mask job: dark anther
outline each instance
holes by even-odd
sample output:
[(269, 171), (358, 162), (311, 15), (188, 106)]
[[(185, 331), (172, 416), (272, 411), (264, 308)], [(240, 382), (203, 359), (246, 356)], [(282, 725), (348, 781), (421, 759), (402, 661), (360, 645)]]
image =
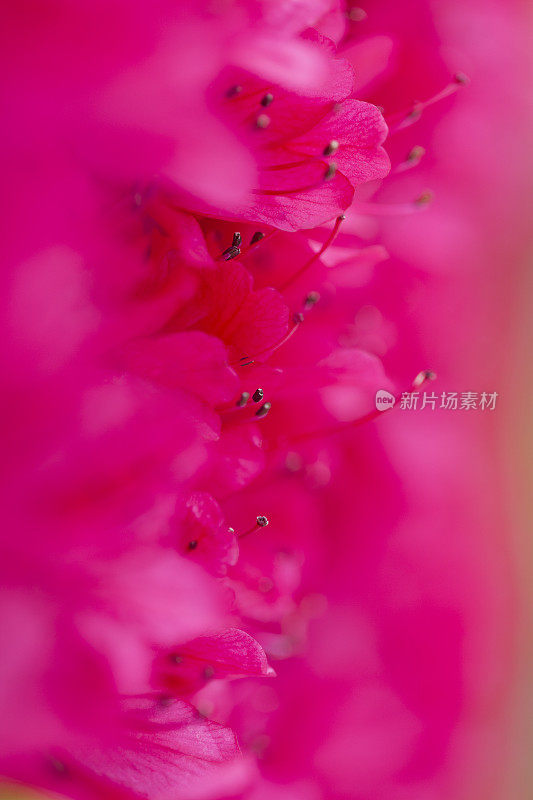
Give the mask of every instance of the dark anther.
[(50, 764), (52, 768), (56, 773), (65, 775), (68, 771), (66, 765), (61, 761), (52, 755), (50, 758)]
[(302, 312), (295, 312), (293, 315), (293, 320), (295, 324), (299, 324), (303, 323), (305, 318)]
[(240, 397), (236, 404), (237, 407), (244, 407), (247, 403), (250, 397), (250, 393), (248, 392), (243, 392)]
[(225, 260), (231, 260), (236, 257), (240, 255), (241, 251), (239, 247), (231, 246), (225, 250), (222, 255)]
[(352, 7), (347, 13), (349, 20), (355, 22), (360, 22), (367, 18), (367, 14), (362, 8), (358, 7)]
[(285, 460), (285, 466), (288, 471), (293, 473), (297, 472), (302, 468), (303, 464), (302, 457), (297, 453), (293, 451), (287, 453)]
[(268, 127), (271, 121), (269, 116), (265, 114), (261, 114), (257, 117), (256, 122), (256, 126), (261, 129), (264, 129)]
[(206, 666), (203, 673), (204, 679), (209, 680), (214, 676), (215, 672), (214, 668), (212, 666), (208, 665), (209, 666)]
[(241, 254), (240, 246), (242, 242), (242, 237), (240, 232), (235, 232), (233, 235), (232, 245), (225, 250), (222, 255), (225, 260), (230, 260)]
[(177, 665), (181, 664), (183, 661), (183, 657), (176, 653), (172, 653), (170, 654), (169, 655), (169, 661), (174, 664)]
[(417, 145), (412, 148), (407, 157), (407, 161), (411, 163), (420, 161), (420, 159), (424, 156), (425, 152), (425, 148), (421, 146)]
[(412, 108), (406, 116), (406, 120), (407, 119), (411, 121), (414, 121), (420, 118), (422, 111), (418, 103), (415, 103), (414, 107)]
[(261, 418), (265, 417), (267, 415), (271, 408), (271, 404), (270, 402), (266, 402), (259, 408), (255, 414), (256, 417)]
[(437, 376), (436, 377), (436, 373), (431, 370), (423, 370), (416, 376), (413, 382), (413, 388), (417, 389), (422, 385), (428, 380), (435, 380)]
[(258, 231), (253, 234), (250, 244), (253, 245), (260, 241), (264, 238), (265, 234), (260, 231)]
[(198, 541), (196, 540), (192, 540), (188, 543), (187, 547), (189, 551), (190, 550), (191, 551), (196, 549), (198, 545)]
[(228, 98), (234, 97), (238, 95), (242, 92), (242, 86), (238, 85), (234, 85), (228, 89), (226, 94)]
[(426, 190), (417, 197), (415, 201), (414, 201), (416, 205), (423, 206), (428, 204), (432, 202), (434, 195), (430, 190)]
[(307, 309), (317, 304), (320, 299), (320, 294), (316, 291), (311, 291), (306, 297), (304, 301), (304, 307)]
[(261, 104), (263, 107), (267, 107), (273, 102), (274, 98), (273, 94), (271, 93), (266, 93), (261, 100)]
[(253, 402), (256, 403), (260, 402), (263, 399), (264, 393), (262, 388), (257, 388), (253, 394), (252, 397)]
[(325, 172), (324, 176), (324, 180), (327, 181), (333, 178), (336, 172), (337, 168), (335, 162), (331, 162), (328, 166)]
[(469, 80), (468, 76), (461, 72), (459, 72), (454, 75), (454, 78), (455, 82), (461, 85), (468, 85), (470, 82), (470, 78)]
[(174, 704), (174, 699), (171, 695), (165, 694), (163, 694), (159, 696), (158, 701), (157, 701), (160, 707), (165, 708), (170, 706)]
[(327, 156), (331, 155), (336, 152), (339, 146), (339, 142), (338, 141), (333, 139), (327, 145), (324, 149), (323, 152), (324, 155)]
[(261, 515), (256, 517), (256, 522), (259, 527), (264, 527), (268, 526), (269, 522), (268, 518), (266, 516)]

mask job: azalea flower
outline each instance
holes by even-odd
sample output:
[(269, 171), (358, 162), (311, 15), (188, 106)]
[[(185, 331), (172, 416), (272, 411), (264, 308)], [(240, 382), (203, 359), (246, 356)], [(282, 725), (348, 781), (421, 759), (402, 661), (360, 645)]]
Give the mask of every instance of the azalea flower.
[[(3, 434), (0, 623), (5, 652), (0, 665), (0, 774), (3, 779), (77, 800), (223, 800), (458, 797), (464, 781), (473, 796), (484, 796), (481, 719), (510, 673), (500, 645), (511, 614), (505, 575), (494, 563), (486, 581), (476, 555), (497, 550), (497, 501), (484, 505), (498, 481), (490, 469), (472, 484), (472, 454), (483, 439), (465, 423), (456, 428), (442, 413), (410, 420), (376, 408), (376, 392), (399, 393), (434, 379), (466, 378), (454, 369), (459, 352), (492, 303), (458, 321), (450, 348), (443, 345), (457, 284), (453, 270), (444, 289), (430, 271), (448, 272), (450, 254), (476, 288), (481, 270), (503, 283), (494, 253), (478, 246), (483, 233), (500, 219), (503, 203), (486, 208), (477, 188), (490, 168), (502, 197), (511, 194), (514, 182), (482, 146), (478, 124), (491, 105), (481, 91), (470, 108), (458, 96), (468, 81), (437, 46), (449, 40), (479, 74), (492, 67), (488, 52), (464, 41), (451, 24), (466, 13), (450, 0), (437, 12), (422, 0), (398, 7), (380, 0), (363, 9), (345, 0), (265, 0), (60, 3), (6, 7), (1, 34), (6, 114), (0, 159), (8, 195), (3, 222), (0, 306)], [(519, 39), (517, 15), (496, 7), (489, 14), (490, 41), (504, 47)], [(502, 106), (507, 80), (491, 72)], [(445, 197), (431, 206), (429, 184)], [(463, 149), (464, 129), (479, 134)], [(471, 180), (459, 181), (459, 164)]]

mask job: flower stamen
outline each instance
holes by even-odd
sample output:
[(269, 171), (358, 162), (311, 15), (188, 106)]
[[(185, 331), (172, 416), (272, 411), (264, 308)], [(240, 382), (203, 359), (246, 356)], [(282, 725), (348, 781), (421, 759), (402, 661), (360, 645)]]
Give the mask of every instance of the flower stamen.
[(408, 215), (419, 212), (425, 208), (432, 202), (434, 195), (430, 190), (425, 190), (419, 196), (409, 203), (387, 204), (383, 204), (368, 202), (354, 201), (352, 206), (357, 213), (370, 216), (399, 216)]
[(329, 236), (318, 251), (298, 270), (291, 276), (284, 281), (278, 288), (279, 291), (284, 291), (310, 267), (319, 259), (332, 243), (336, 237), (342, 222), (346, 218), (343, 213), (336, 218), (335, 224)]
[(420, 117), (423, 111), (432, 105), (437, 103), (449, 96), (456, 93), (461, 87), (466, 86), (469, 82), (468, 77), (463, 73), (458, 72), (454, 75), (453, 80), (445, 86), (442, 90), (426, 100), (413, 103), (412, 107), (406, 111), (399, 112), (385, 118), (389, 128), (389, 134), (395, 133), (408, 127), (417, 121)]
[(269, 521), (267, 517), (263, 515), (259, 515), (256, 519), (256, 524), (251, 528), (247, 531), (243, 532), (242, 534), (238, 534), (238, 538), (240, 539), (245, 537), (256, 531), (260, 528), (265, 527), (269, 525)]
[(235, 232), (233, 235), (232, 245), (222, 252), (221, 259), (226, 261), (231, 260), (241, 254), (241, 250), (240, 246), (242, 242), (242, 237), (240, 232)]
[(264, 402), (260, 407), (255, 413), (255, 416), (259, 419), (261, 419), (265, 417), (269, 412), (272, 406), (273, 405), (269, 402)]
[[(393, 408), (396, 403), (400, 401), (402, 393), (398, 393), (395, 397), (395, 403), (390, 405), (383, 409), (379, 408), (373, 409), (363, 416), (351, 422), (345, 422), (323, 429), (315, 431), (307, 432), (294, 436), (284, 442), (279, 440), (269, 447), (268, 450), (275, 449), (281, 444), (291, 445), (333, 435), (362, 425), (372, 421), (377, 418), (382, 416)], [(412, 383), (411, 389), (418, 389), (427, 381), (436, 379), (436, 373), (431, 370), (422, 370), (415, 378)]]
[(417, 145), (412, 148), (403, 162), (399, 164), (393, 169), (391, 174), (398, 174), (416, 167), (421, 161), (425, 154), (425, 148)]
[(339, 143), (338, 141), (333, 139), (327, 145), (324, 149), (323, 151), (323, 155), (325, 156), (329, 156), (336, 152), (337, 151), (339, 147)]
[(236, 366), (240, 367), (251, 366), (257, 358), (268, 353), (272, 354), (275, 352), (291, 338), (299, 327), (304, 318), (295, 319), (293, 316), (294, 325), (278, 342), (258, 352), (252, 357), (246, 355), (242, 356), (239, 360), (230, 364), (230, 366)]

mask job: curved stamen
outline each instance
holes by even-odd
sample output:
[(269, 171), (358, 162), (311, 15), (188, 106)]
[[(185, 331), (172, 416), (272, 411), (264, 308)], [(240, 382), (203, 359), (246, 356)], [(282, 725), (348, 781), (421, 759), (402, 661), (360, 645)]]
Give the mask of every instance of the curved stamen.
[(426, 208), (433, 200), (433, 193), (426, 189), (420, 196), (410, 203), (386, 204), (370, 203), (359, 201), (354, 201), (352, 205), (353, 209), (359, 214), (371, 216), (397, 216), (408, 215), (419, 212)]
[(246, 531), (240, 534), (238, 534), (238, 538), (241, 539), (247, 536), (256, 531), (260, 528), (268, 526), (269, 522), (268, 518), (263, 515), (259, 515), (256, 519), (256, 523), (253, 527)]
[(398, 174), (409, 170), (415, 167), (420, 163), (426, 152), (424, 147), (420, 146), (414, 146), (411, 150), (403, 162), (399, 163), (391, 172), (391, 174)]
[(342, 214), (336, 218), (335, 224), (330, 234), (319, 250), (298, 270), (293, 275), (288, 278), (278, 287), (279, 291), (284, 291), (311, 266), (318, 260), (332, 243), (336, 237), (342, 222), (345, 218), (345, 214)]
[(230, 366), (244, 367), (253, 365), (257, 358), (268, 353), (272, 354), (275, 352), (291, 338), (299, 327), (303, 320), (301, 319), (294, 319), (294, 326), (276, 343), (260, 351), (253, 356), (243, 355), (238, 361), (230, 363)]
[[(372, 421), (390, 411), (401, 399), (403, 392), (396, 394), (394, 404), (389, 405), (384, 408), (377, 408), (373, 409), (365, 415), (351, 422), (339, 423), (328, 428), (315, 431), (308, 432), (293, 436), (284, 442), (278, 440), (266, 449), (271, 450), (276, 449), (280, 443), (290, 445), (319, 438), (333, 435), (362, 425)], [(427, 380), (435, 380), (437, 376), (432, 370), (422, 370), (414, 379), (411, 386), (411, 390), (419, 389)]]
[(455, 93), (462, 87), (469, 83), (468, 77), (462, 73), (456, 73), (452, 81), (439, 92), (424, 101), (415, 102), (410, 109), (393, 114), (385, 119), (389, 128), (389, 135), (396, 132), (404, 129), (415, 123), (420, 117), (423, 111), (432, 105)]

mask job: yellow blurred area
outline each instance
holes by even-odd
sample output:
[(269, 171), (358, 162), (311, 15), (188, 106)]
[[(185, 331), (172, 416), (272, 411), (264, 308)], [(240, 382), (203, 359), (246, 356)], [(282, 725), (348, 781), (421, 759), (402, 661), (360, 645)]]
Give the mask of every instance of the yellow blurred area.
[(514, 321), (513, 340), (506, 377), (507, 391), (510, 399), (506, 423), (501, 432), (507, 479), (505, 489), (509, 507), (509, 535), (514, 537), (509, 546), (513, 548), (520, 614), (517, 637), (517, 671), (512, 689), (510, 759), (507, 784), (503, 798), (507, 800), (530, 800), (533, 796), (533, 550), (533, 384), (533, 364), (531, 358), (531, 345), (533, 338), (533, 249), (523, 269), (521, 280), (517, 280), (517, 289), (513, 312)]
[(11, 784), (0, 784), (0, 800), (65, 800), (65, 797), (55, 794), (45, 793), (36, 791), (19, 785)]

